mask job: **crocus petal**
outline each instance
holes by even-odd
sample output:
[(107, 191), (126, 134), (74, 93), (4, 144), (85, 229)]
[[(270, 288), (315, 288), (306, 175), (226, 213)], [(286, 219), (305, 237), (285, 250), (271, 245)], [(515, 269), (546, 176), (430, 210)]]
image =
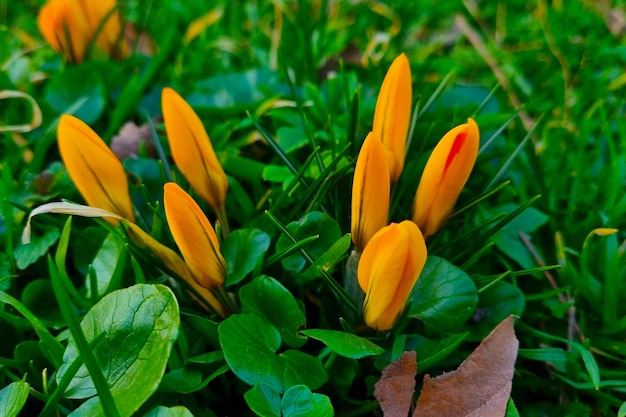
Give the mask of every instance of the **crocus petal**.
[(167, 183), (164, 187), (164, 207), (170, 229), (183, 257), (189, 268), (192, 275), (201, 286), (209, 289), (223, 284), (226, 273), (225, 261), (220, 252), (218, 239), (208, 220), (197, 204), (181, 187), (174, 183)]
[(478, 127), (474, 120), (470, 118), (467, 123), (457, 126), (444, 135), (431, 154), (424, 169), (413, 204), (413, 220), (420, 228), (426, 237), (437, 232), (444, 225), (452, 211), (459, 195), (467, 181), (476, 160), (480, 140)]
[(367, 325), (377, 330), (387, 330), (391, 328), (404, 308), (406, 301), (426, 262), (427, 252), (424, 238), (418, 227), (412, 221), (404, 221), (400, 223), (393, 223), (383, 228), (374, 235), (362, 254), (358, 268), (358, 281), (360, 286), (366, 294), (363, 309), (364, 319)]
[(376, 105), (373, 126), (373, 131), (377, 133), (386, 148), (391, 182), (396, 182), (403, 170), (406, 151), (406, 145), (411, 113), (412, 91), (411, 71), (407, 56), (403, 53), (394, 60), (387, 73), (380, 90)]
[(39, 30), (46, 41), (49, 44), (58, 52), (64, 55), (70, 62), (79, 63), (83, 61), (92, 35), (90, 28), (82, 13), (80, 6), (76, 1), (60, 0), (50, 0), (41, 8), (37, 20)]
[(217, 211), (224, 205), (228, 184), (226, 176), (217, 158), (207, 133), (198, 116), (184, 99), (171, 88), (164, 88), (162, 92), (162, 107), (165, 126), (173, 159), (184, 176), (198, 195)]
[(88, 22), (91, 32), (90, 38), (97, 48), (104, 52), (111, 57), (123, 58), (127, 56), (129, 51), (128, 46), (124, 40), (121, 20), (120, 15), (117, 9), (117, 0), (100, 0), (96, 1), (90, 0), (79, 0), (82, 11)]
[(353, 241), (358, 248), (363, 250), (371, 238), (376, 232), (387, 224), (389, 208), (390, 190), (389, 172), (387, 166), (387, 161), (385, 156), (384, 147), (375, 133), (370, 131), (364, 142), (358, 156), (354, 176), (352, 192), (352, 209), (351, 228)]
[[(59, 122), (57, 134), (60, 153), (69, 175), (86, 202), (91, 206), (101, 208), (112, 212), (134, 223), (134, 215), (132, 203), (129, 192), (126, 174), (120, 161), (105, 144), (102, 140), (89, 126), (79, 119), (71, 115), (62, 115)], [(118, 220), (106, 218), (108, 222), (115, 225)]]

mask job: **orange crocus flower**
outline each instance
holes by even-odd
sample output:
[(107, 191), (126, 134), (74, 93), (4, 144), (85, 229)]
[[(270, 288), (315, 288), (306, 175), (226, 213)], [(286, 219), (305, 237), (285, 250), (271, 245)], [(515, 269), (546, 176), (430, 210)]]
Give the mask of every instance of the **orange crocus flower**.
[(400, 176), (404, 166), (407, 138), (410, 122), (412, 98), (412, 85), (410, 65), (404, 52), (394, 60), (387, 73), (382, 84), (377, 100), (372, 131), (376, 133), (384, 145), (387, 156), (391, 182), (395, 182)]
[(46, 41), (58, 52), (64, 55), (68, 61), (75, 63), (83, 62), (91, 45), (93, 45), (108, 56), (115, 58), (123, 58), (129, 55), (129, 49), (124, 39), (121, 18), (117, 10), (117, 2), (113, 0), (100, 0), (96, 1), (84, 0), (49, 0), (40, 10), (37, 21), (40, 32)]
[(210, 289), (223, 286), (226, 274), (226, 266), (225, 261), (220, 251), (220, 246), (215, 231), (202, 211), (195, 201), (176, 183), (171, 182), (164, 185), (164, 207), (169, 226), (175, 241), (194, 279), (204, 288)]
[(359, 249), (363, 250), (371, 238), (378, 230), (387, 225), (390, 200), (390, 187), (389, 174), (384, 147), (375, 132), (370, 132), (365, 139), (358, 156), (354, 175), (352, 191), (352, 205), (351, 224), (352, 240)]
[(407, 299), (425, 264), (427, 256), (427, 251), (424, 238), (418, 227), (412, 222), (407, 220), (400, 223), (393, 223), (380, 229), (372, 238), (362, 253), (359, 263), (357, 272), (359, 285), (366, 295), (363, 306), (363, 314), (365, 322), (368, 326), (380, 331), (390, 329), (395, 323), (405, 306)]
[(225, 225), (225, 211), (224, 207), (228, 188), (228, 181), (224, 171), (215, 153), (208, 135), (200, 119), (191, 107), (177, 92), (170, 88), (164, 88), (162, 92), (162, 106), (164, 121), (173, 160), (196, 193), (214, 209), (220, 221)]
[[(121, 162), (106, 145), (100, 137), (84, 122), (72, 115), (65, 114), (60, 117), (57, 133), (59, 150), (63, 161), (70, 177), (89, 206), (101, 208), (116, 214), (132, 222), (135, 220), (132, 202), (129, 194), (127, 178)], [(118, 220), (111, 218), (105, 218), (109, 223), (116, 225)]]
[(420, 228), (425, 236), (429, 236), (441, 229), (450, 215), (461, 191), (468, 179), (477, 157), (480, 138), (478, 126), (473, 119), (469, 118), (467, 123), (458, 126), (446, 133), (436, 146), (426, 164), (414, 199), (412, 219)]

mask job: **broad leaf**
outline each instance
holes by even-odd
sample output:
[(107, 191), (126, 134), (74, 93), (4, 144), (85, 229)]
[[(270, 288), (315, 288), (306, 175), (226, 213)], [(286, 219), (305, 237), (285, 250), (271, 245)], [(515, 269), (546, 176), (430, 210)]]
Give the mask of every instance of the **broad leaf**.
[(478, 301), (475, 284), (465, 272), (444, 259), (433, 256), (429, 256), (421, 274), (409, 297), (411, 304), (409, 316), (417, 318), (423, 321), (427, 329), (438, 333), (458, 330), (474, 312)]
[(71, 114), (88, 124), (95, 122), (100, 116), (105, 108), (106, 100), (106, 92), (103, 80), (96, 71), (91, 68), (82, 66), (68, 68), (62, 72), (56, 75), (48, 85), (45, 94), (45, 99), (57, 114)]
[(51, 229), (42, 236), (34, 239), (29, 243), (18, 246), (14, 253), (16, 264), (19, 269), (25, 269), (47, 253), (49, 249), (60, 237), (60, 233), (58, 229)]
[(227, 266), (226, 287), (237, 283), (244, 279), (262, 260), (270, 245), (270, 237), (264, 232), (257, 229), (241, 229), (233, 231), (222, 244), (221, 251)]
[[(179, 313), (177, 301), (170, 289), (162, 285), (150, 285), (140, 284), (108, 294), (89, 310), (81, 322), (82, 329), (88, 341), (94, 344), (93, 351), (106, 378), (117, 407), (122, 416), (131, 416), (156, 389), (163, 375), (172, 346), (177, 336), (179, 324)], [(74, 411), (75, 416), (92, 416), (101, 415), (102, 409), (93, 383), (84, 364), (72, 380), (65, 394), (65, 398), (78, 399), (91, 398)], [(56, 381), (61, 381), (71, 364), (79, 355), (75, 342), (71, 338), (64, 354), (64, 364), (60, 367)]]
[[(341, 232), (337, 224), (329, 215), (319, 212), (310, 212), (298, 221), (292, 222), (287, 225), (287, 229), (297, 241), (319, 234), (319, 238), (307, 244), (304, 248), (314, 260), (327, 251), (335, 242), (341, 238)], [(307, 263), (300, 253), (295, 253), (282, 260), (282, 265), (286, 270), (298, 272), (302, 270)], [(276, 251), (280, 252), (294, 243), (286, 235), (281, 235), (276, 244)]]
[(30, 385), (26, 382), (22, 381), (18, 381), (10, 384), (1, 390), (0, 391), (0, 415), (4, 417), (17, 417), (20, 411), (26, 403), (29, 393)]
[(188, 409), (183, 406), (177, 406), (169, 408), (163, 406), (159, 406), (152, 409), (142, 417), (193, 417), (193, 415)]
[(318, 358), (296, 350), (288, 350), (280, 354), (275, 354), (281, 345), (280, 333), (274, 326), (257, 316), (249, 314), (236, 314), (223, 321), (218, 328), (219, 336), (226, 360), (231, 369), (240, 379), (249, 384), (262, 383), (269, 385), (272, 389), (280, 393), (295, 385), (305, 385), (312, 389), (317, 389), (328, 380), (328, 376), (321, 362)]
[(306, 338), (301, 337), (297, 331), (306, 324), (306, 318), (293, 295), (281, 284), (273, 278), (266, 276), (259, 276), (250, 283), (241, 288), (240, 293), (240, 298), (242, 306), (242, 312), (253, 314), (264, 318), (278, 329), (283, 340), (291, 347), (300, 347), (306, 342)]
[(307, 387), (303, 385), (299, 385), (291, 387), (284, 393), (281, 403), (281, 409), (284, 417), (306, 417), (310, 416), (323, 417), (330, 417), (334, 416), (334, 410), (330, 400), (326, 395), (314, 393)]
[(244, 397), (251, 410), (261, 417), (281, 417), (281, 401), (280, 394), (267, 384), (257, 383), (249, 390), (244, 395)]
[(305, 335), (320, 341), (327, 345), (331, 350), (340, 355), (348, 358), (359, 359), (364, 357), (382, 354), (385, 350), (366, 339), (352, 334), (334, 330), (316, 329), (308, 329), (300, 332)]

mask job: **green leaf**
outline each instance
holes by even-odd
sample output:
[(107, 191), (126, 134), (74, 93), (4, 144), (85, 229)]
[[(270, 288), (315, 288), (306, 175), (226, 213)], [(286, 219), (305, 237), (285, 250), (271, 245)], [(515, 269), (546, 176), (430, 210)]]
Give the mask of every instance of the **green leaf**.
[(413, 289), (409, 298), (411, 304), (409, 316), (421, 319), (429, 331), (433, 331), (438, 333), (457, 330), (474, 313), (478, 300), (475, 284), (465, 272), (444, 259), (433, 256), (429, 256), (420, 277)]
[(227, 265), (226, 287), (237, 283), (244, 279), (246, 275), (253, 271), (258, 264), (262, 261), (270, 245), (270, 237), (263, 231), (256, 229), (239, 229), (231, 233), (221, 246), (221, 250)]
[(283, 396), (281, 403), (281, 409), (284, 417), (307, 417), (311, 416), (322, 417), (330, 417), (334, 416), (334, 410), (330, 400), (326, 395), (314, 393), (307, 387), (303, 385), (296, 385), (287, 390)]
[(316, 329), (308, 329), (300, 332), (305, 335), (322, 342), (328, 346), (333, 351), (339, 355), (349, 358), (358, 359), (369, 356), (383, 354), (385, 350), (366, 339), (352, 334), (334, 330)]
[(21, 245), (16, 248), (14, 253), (17, 267), (20, 269), (25, 269), (46, 254), (51, 246), (59, 239), (60, 233), (58, 229), (50, 229), (43, 236), (36, 238), (34, 236), (30, 243)]
[(47, 86), (45, 94), (45, 99), (58, 115), (68, 113), (75, 116), (88, 124), (94, 123), (100, 116), (105, 108), (106, 100), (106, 92), (103, 80), (99, 74), (91, 68), (84, 66), (68, 67), (62, 72), (57, 74)]
[(47, 325), (58, 328), (64, 326), (64, 321), (56, 298), (49, 296), (52, 292), (52, 286), (49, 279), (36, 279), (27, 284), (22, 293), (22, 301), (27, 308)]
[[(95, 274), (97, 282), (97, 295), (105, 294), (120, 285), (121, 274), (114, 273), (124, 267), (127, 249), (124, 242), (119, 236), (113, 233), (109, 233), (102, 244), (92, 263), (93, 270)], [(88, 296), (91, 296), (91, 280), (87, 277), (85, 285), (88, 292)]]
[(520, 289), (505, 281), (499, 281), (482, 292), (476, 312), (477, 321), (469, 326), (471, 333), (468, 340), (478, 341), (486, 337), (493, 328), (511, 314), (516, 315), (521, 315), (524, 309), (525, 303), (524, 296)]
[[(108, 294), (89, 310), (81, 322), (81, 328), (89, 342), (100, 336), (101, 338), (92, 349), (102, 369), (117, 407), (122, 416), (131, 416), (156, 389), (163, 375), (171, 349), (178, 332), (179, 322), (179, 313), (177, 301), (170, 289), (162, 285), (150, 285), (140, 284)], [(95, 397), (96, 391), (86, 367), (82, 366), (70, 384), (65, 394), (65, 398), (78, 399), (91, 398), (74, 411), (73, 415), (88, 416), (101, 415), (102, 411), (99, 399)], [(66, 371), (79, 354), (74, 341), (71, 337), (64, 355), (64, 364), (60, 367), (57, 377), (57, 382), (61, 380)]]
[(351, 244), (351, 235), (347, 233), (338, 240), (324, 253), (317, 258), (313, 264), (309, 266), (305, 272), (297, 276), (296, 279), (298, 283), (303, 283), (309, 280), (320, 277), (322, 275), (322, 271), (329, 272), (344, 256), (349, 249)]
[(289, 153), (302, 147), (308, 144), (307, 136), (302, 128), (294, 127), (282, 127), (277, 130), (276, 134), (278, 139), (278, 142), (285, 153)]
[(468, 336), (470, 332), (455, 333), (440, 339), (431, 339), (421, 335), (416, 335), (407, 342), (407, 346), (403, 350), (414, 350), (420, 353), (417, 358), (418, 364), (418, 369), (422, 372), (435, 367), (451, 354), (457, 351), (458, 347)]
[(281, 402), (280, 393), (275, 390), (269, 385), (261, 383), (256, 383), (253, 387), (244, 394), (244, 397), (251, 410), (261, 417), (281, 417)]
[[(336, 222), (327, 214), (320, 212), (309, 212), (298, 221), (291, 222), (287, 225), (287, 229), (297, 241), (312, 236), (319, 235), (319, 238), (307, 245), (305, 249), (314, 260), (326, 252), (335, 242), (341, 238), (341, 232)], [(299, 272), (303, 269), (306, 263), (304, 257), (297, 252), (282, 260), (283, 268), (289, 271)], [(279, 252), (284, 249), (293, 244), (292, 240), (281, 234), (276, 244), (276, 251)]]
[(249, 314), (254, 314), (264, 318), (278, 329), (283, 340), (291, 347), (300, 347), (306, 342), (306, 338), (300, 337), (298, 330), (306, 324), (306, 318), (292, 294), (281, 284), (273, 278), (264, 275), (256, 278), (253, 281), (241, 288), (240, 293), (240, 297), (242, 308), (242, 313)]
[[(519, 232), (530, 234), (543, 225), (548, 221), (548, 216), (533, 207), (528, 207), (494, 234), (491, 239), (500, 250), (524, 268), (528, 269), (536, 266), (536, 262), (520, 237)], [(509, 213), (514, 211), (517, 207), (515, 204), (506, 204), (487, 211), (482, 205), (478, 223), (484, 221), (500, 212)]]
[(169, 408), (162, 406), (157, 406), (152, 409), (146, 413), (143, 417), (193, 417), (193, 415), (186, 407), (182, 406), (177, 406)]
[(509, 399), (507, 406), (506, 413), (504, 417), (520, 417), (520, 415), (512, 399)]
[(218, 329), (220, 341), (224, 352), (224, 356), (228, 364), (237, 377), (248, 384), (263, 383), (280, 393), (293, 386), (303, 384), (312, 389), (317, 389), (329, 379), (320, 359), (299, 351), (288, 350), (278, 355), (274, 352), (281, 346), (280, 333), (274, 326), (257, 316), (248, 314), (234, 314), (221, 323)]
[(17, 381), (10, 384), (1, 390), (0, 391), (0, 415), (4, 417), (17, 417), (19, 413), (25, 404), (28, 398), (30, 385), (26, 382), (22, 381)]

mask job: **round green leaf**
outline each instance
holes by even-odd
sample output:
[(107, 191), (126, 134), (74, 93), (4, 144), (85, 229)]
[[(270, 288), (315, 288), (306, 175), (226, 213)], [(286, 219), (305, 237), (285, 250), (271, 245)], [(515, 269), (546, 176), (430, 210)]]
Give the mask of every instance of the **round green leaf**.
[(289, 350), (278, 355), (274, 352), (281, 346), (280, 333), (274, 326), (257, 316), (249, 314), (237, 314), (231, 316), (220, 324), (218, 329), (220, 342), (224, 352), (224, 356), (231, 370), (243, 381), (251, 385), (262, 383), (269, 385), (272, 389), (280, 393), (292, 386), (302, 384), (314, 389), (318, 388), (327, 381), (328, 376), (320, 360), (317, 358), (299, 351)]
[(240, 289), (240, 298), (242, 306), (242, 312), (256, 315), (264, 318), (278, 329), (283, 340), (291, 347), (300, 347), (306, 342), (306, 338), (300, 337), (297, 330), (306, 324), (306, 318), (292, 294), (280, 283), (273, 278), (266, 276), (260, 276)]
[(348, 358), (359, 359), (364, 357), (382, 354), (385, 350), (366, 339), (352, 334), (334, 330), (314, 329), (308, 329), (300, 332), (305, 335), (322, 342), (328, 346), (331, 350), (340, 355)]
[(193, 417), (193, 415), (186, 407), (182, 406), (177, 406), (169, 408), (162, 406), (158, 406), (146, 413), (143, 417)]
[(481, 292), (480, 300), (476, 312), (476, 320), (469, 328), (471, 332), (469, 339), (476, 341), (484, 339), (499, 323), (511, 314), (518, 315), (522, 315), (525, 305), (524, 295), (519, 288), (505, 281), (500, 281)]
[(237, 283), (244, 279), (246, 275), (253, 271), (257, 264), (261, 262), (270, 245), (270, 237), (264, 232), (257, 229), (240, 229), (231, 233), (221, 246), (221, 251), (226, 262), (227, 268), (226, 286), (232, 285)]
[(249, 390), (244, 395), (246, 402), (252, 411), (260, 417), (281, 417), (281, 401), (280, 394), (267, 384), (257, 383)]
[[(131, 416), (156, 389), (163, 375), (172, 347), (177, 335), (180, 321), (178, 305), (174, 295), (168, 287), (161, 285), (152, 285), (140, 284), (108, 294), (89, 310), (81, 322), (82, 331), (89, 342), (106, 378), (117, 407), (122, 416)], [(72, 379), (65, 394), (66, 398), (79, 399), (93, 397), (81, 405), (72, 415), (93, 416), (102, 415), (102, 409), (93, 383), (84, 364)], [(61, 381), (71, 364), (79, 355), (75, 342), (70, 338), (63, 358), (64, 362), (57, 375), (57, 381)]]
[(55, 297), (50, 297), (52, 290), (52, 286), (49, 279), (36, 279), (27, 284), (22, 293), (22, 301), (26, 307), (45, 323), (56, 328), (64, 327), (64, 321), (59, 308), (59, 305)]
[(410, 295), (411, 304), (409, 316), (421, 319), (429, 331), (433, 331), (438, 333), (457, 330), (474, 313), (478, 299), (475, 285), (471, 278), (463, 271), (444, 259), (432, 256), (427, 259), (426, 264), (419, 278)]
[(284, 417), (306, 417), (310, 416), (323, 417), (330, 417), (334, 416), (334, 411), (330, 399), (326, 396), (322, 394), (313, 394), (309, 388), (302, 385), (292, 387), (286, 391), (282, 399), (281, 405), (281, 409)]
[(100, 116), (105, 108), (106, 100), (106, 91), (104, 82), (99, 74), (93, 68), (89, 68), (85, 66), (69, 67), (54, 77), (48, 85), (45, 94), (45, 99), (57, 114), (70, 113), (88, 124), (95, 122)]
[(25, 404), (28, 398), (30, 385), (26, 382), (22, 381), (17, 381), (10, 384), (1, 390), (0, 391), (0, 415), (6, 417), (16, 417)]
[[(319, 234), (319, 238), (307, 244), (304, 248), (313, 259), (315, 260), (329, 249), (335, 242), (341, 238), (341, 232), (338, 225), (329, 215), (319, 212), (309, 212), (300, 221), (291, 222), (286, 226), (289, 231), (297, 241)], [(304, 268), (306, 261), (299, 252), (297, 252), (281, 260), (284, 270), (299, 272)], [(294, 244), (291, 240), (282, 234), (276, 244), (276, 251), (279, 252)]]

